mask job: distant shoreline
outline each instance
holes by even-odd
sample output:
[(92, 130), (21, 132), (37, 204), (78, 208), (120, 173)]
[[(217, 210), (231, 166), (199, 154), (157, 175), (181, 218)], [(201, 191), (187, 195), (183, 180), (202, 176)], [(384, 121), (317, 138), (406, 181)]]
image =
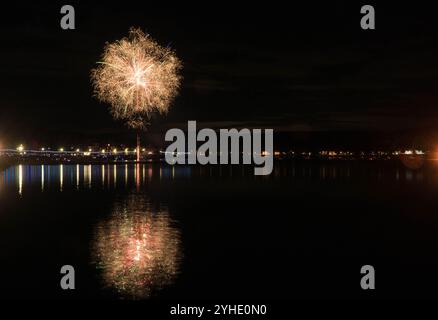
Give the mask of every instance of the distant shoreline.
[[(112, 159), (102, 160), (104, 159), (89, 159), (83, 158), (70, 160), (50, 159), (15, 158), (3, 157), (0, 156), (0, 171), (2, 171), (9, 167), (20, 165), (105, 165), (144, 164), (171, 166), (164, 161), (164, 159), (154, 158), (145, 159), (139, 162), (135, 160), (131, 159), (116, 160)], [(312, 158), (308, 159), (302, 158), (274, 158), (274, 163), (284, 165), (290, 164), (299, 165), (304, 165), (331, 164), (335, 165), (340, 164), (373, 164), (406, 167), (413, 169), (436, 163), (438, 164), (438, 159), (427, 157), (423, 157), (418, 165), (418, 166), (407, 163), (398, 157), (390, 157), (392, 158), (371, 159), (349, 158)], [(208, 164), (204, 167), (217, 167), (240, 166), (250, 166), (252, 165), (236, 164)], [(181, 167), (188, 166), (192, 167), (203, 166), (201, 165), (182, 164), (177, 166)]]

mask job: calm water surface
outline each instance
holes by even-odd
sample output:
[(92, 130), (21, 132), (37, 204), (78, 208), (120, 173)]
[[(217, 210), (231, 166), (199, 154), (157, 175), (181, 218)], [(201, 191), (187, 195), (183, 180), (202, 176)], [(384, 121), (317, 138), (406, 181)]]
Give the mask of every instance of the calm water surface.
[[(254, 177), (252, 167), (171, 167), (158, 164), (122, 165), (22, 165), (11, 167), (0, 173), (0, 271), (1, 295), (9, 297), (80, 299), (244, 299), (345, 298), (368, 298), (369, 294), (360, 290), (360, 266), (371, 263), (376, 269), (376, 297), (437, 297), (438, 271), (438, 166), (429, 162), (421, 170), (413, 171), (396, 164), (383, 162), (299, 163), (284, 162), (276, 165), (271, 177)], [(59, 286), (61, 265), (74, 265), (76, 272), (76, 291), (62, 291)]]

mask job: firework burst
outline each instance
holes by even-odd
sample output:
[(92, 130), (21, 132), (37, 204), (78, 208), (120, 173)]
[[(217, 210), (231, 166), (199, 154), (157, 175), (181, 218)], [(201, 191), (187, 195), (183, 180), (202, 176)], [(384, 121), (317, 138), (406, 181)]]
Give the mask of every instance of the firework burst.
[(117, 119), (125, 120), (128, 126), (135, 129), (142, 129), (150, 118), (152, 113), (157, 112), (162, 114), (167, 112), (170, 104), (177, 94), (179, 88), (181, 63), (171, 49), (162, 47), (147, 34), (143, 33), (140, 29), (131, 28), (128, 36), (113, 43), (106, 43), (102, 59), (97, 68), (93, 69), (91, 74), (95, 95), (103, 102), (110, 104), (112, 115)]

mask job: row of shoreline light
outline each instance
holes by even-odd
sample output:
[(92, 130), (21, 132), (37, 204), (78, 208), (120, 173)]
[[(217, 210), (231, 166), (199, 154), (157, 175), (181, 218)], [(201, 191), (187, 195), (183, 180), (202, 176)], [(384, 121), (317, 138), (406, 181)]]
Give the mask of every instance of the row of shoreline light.
[[(99, 151), (95, 151), (91, 148), (88, 149), (88, 151), (81, 151), (81, 149), (71, 150), (67, 151), (62, 147), (57, 150), (52, 150), (48, 148), (42, 148), (38, 150), (26, 150), (24, 146), (21, 144), (15, 149), (4, 149), (0, 151), (13, 152), (19, 152), (20, 154), (33, 153), (44, 153), (67, 154), (82, 154), (86, 156), (93, 154), (111, 154), (115, 155), (120, 154), (135, 154), (137, 151), (137, 149), (133, 149), (129, 150), (129, 148), (125, 148), (125, 149), (120, 151), (116, 148), (112, 149), (113, 150), (102, 149)], [(142, 148), (140, 152), (146, 152), (146, 148)], [(150, 150), (148, 153), (150, 155), (154, 153)]]
[[(137, 149), (132, 149), (126, 148), (120, 151), (116, 148), (110, 150), (106, 149), (102, 149), (99, 151), (93, 151), (92, 147), (87, 150), (81, 151), (81, 149), (69, 150), (67, 151), (62, 147), (57, 150), (52, 150), (49, 148), (41, 148), (38, 150), (26, 150), (22, 143), (15, 149), (0, 149), (0, 153), (3, 152), (10, 152), (14, 153), (18, 152), (22, 155), (26, 155), (28, 153), (39, 153), (62, 154), (68, 154), (76, 156), (81, 155), (85, 156), (96, 155), (125, 155), (136, 154)], [(404, 151), (392, 151), (384, 152), (384, 154), (397, 156), (402, 155), (425, 155), (426, 152), (419, 150), (406, 150)], [(353, 155), (353, 152), (335, 151), (319, 151), (318, 155), (334, 156)], [(275, 151), (275, 156), (285, 155), (288, 152), (283, 152)], [(141, 153), (145, 153), (147, 151), (145, 148), (141, 148)], [(155, 153), (151, 151), (148, 151), (147, 154), (152, 155)], [(302, 152), (303, 155), (311, 155), (311, 153)], [(267, 151), (263, 151), (262, 155), (266, 155)], [(296, 154), (293, 151), (292, 154)], [(376, 152), (370, 152), (373, 154)], [(377, 152), (378, 155), (381, 152)]]

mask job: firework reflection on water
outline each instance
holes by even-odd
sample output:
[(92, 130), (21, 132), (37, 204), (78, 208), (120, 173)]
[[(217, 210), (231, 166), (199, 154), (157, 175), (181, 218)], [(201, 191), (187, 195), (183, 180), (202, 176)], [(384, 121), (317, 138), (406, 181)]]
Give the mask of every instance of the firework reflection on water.
[(172, 284), (179, 273), (179, 267), (182, 259), (180, 230), (175, 227), (175, 222), (171, 218), (167, 208), (153, 206), (143, 194), (131, 194), (126, 198), (122, 199), (115, 204), (111, 216), (99, 222), (96, 226), (94, 242), (92, 250), (93, 262), (100, 271), (102, 280), (105, 287), (115, 289), (123, 298), (142, 299), (150, 297), (154, 292)]

